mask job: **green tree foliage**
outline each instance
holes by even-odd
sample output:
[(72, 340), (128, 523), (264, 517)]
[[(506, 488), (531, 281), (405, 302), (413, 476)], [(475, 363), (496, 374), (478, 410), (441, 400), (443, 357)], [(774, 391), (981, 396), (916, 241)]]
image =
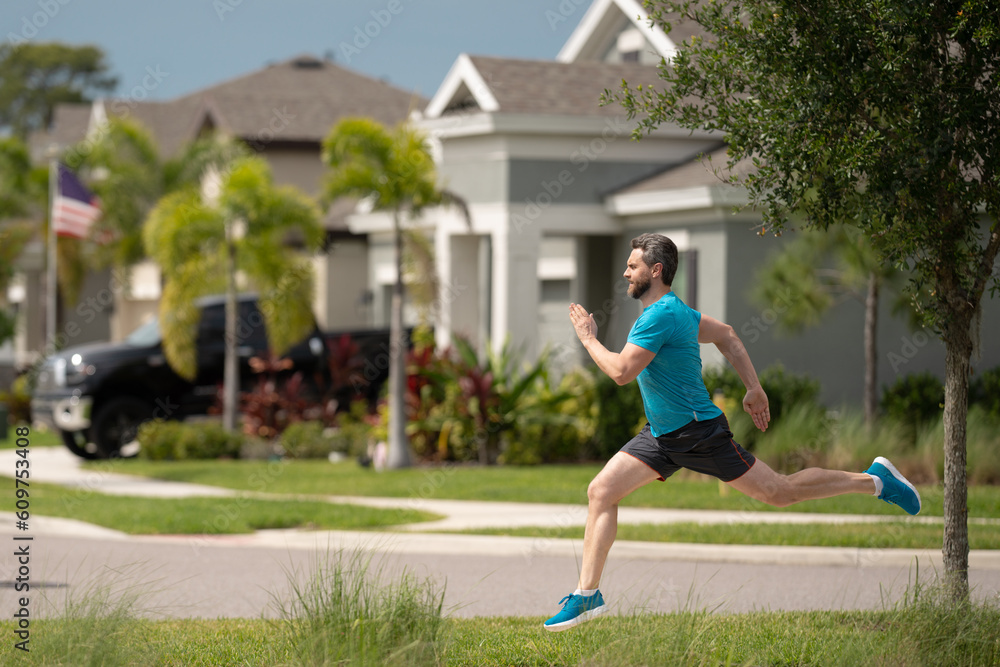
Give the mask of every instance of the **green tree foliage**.
[(34, 234), (37, 227), (26, 219), (40, 208), (44, 197), (44, 190), (38, 187), (36, 180), (32, 178), (32, 170), (27, 148), (17, 137), (0, 137), (0, 345), (10, 339), (15, 332), (15, 316), (7, 307), (6, 295), (8, 284), (14, 273), (14, 264), (26, 244)]
[(969, 370), (984, 290), (996, 286), (995, 262), (1000, 245), (1000, 89), (995, 85), (1000, 58), (995, 5), (981, 0), (956, 0), (928, 3), (897, 0), (739, 1), (729, 2), (650, 2), (652, 19), (667, 30), (680, 21), (697, 23), (694, 37), (679, 42), (675, 58), (661, 68), (661, 81), (654, 88), (628, 87), (605, 96), (621, 101), (631, 114), (640, 114), (637, 135), (666, 123), (718, 131), (729, 145), (730, 164), (749, 159), (756, 168), (741, 183), (763, 215), (763, 230), (780, 230), (793, 213), (822, 228), (844, 223), (859, 227), (884, 259), (912, 271), (911, 296), (927, 323), (939, 331), (946, 347), (944, 563), (957, 598), (968, 592), (968, 536), (966, 518), (966, 425)]
[(92, 262), (98, 267), (115, 266), (128, 266), (145, 258), (142, 242), (142, 228), (147, 215), (165, 191), (163, 169), (156, 145), (148, 130), (133, 120), (112, 117), (92, 135), (68, 150), (65, 159), (67, 166), (86, 177), (88, 185), (101, 201), (102, 215), (91, 231), (91, 238), (101, 241), (94, 245)]
[(312, 311), (312, 274), (309, 262), (290, 241), (305, 249), (317, 249), (323, 238), (317, 209), (306, 197), (290, 186), (275, 186), (267, 162), (254, 156), (235, 159), (220, 175), (218, 198), (207, 197), (204, 189), (192, 183), (163, 197), (151, 212), (142, 235), (147, 253), (161, 266), (166, 280), (160, 308), (165, 354), (172, 367), (184, 377), (193, 378), (197, 372), (194, 341), (198, 312), (193, 302), (202, 295), (224, 291), (226, 280), (226, 220), (244, 227), (244, 234), (235, 241), (236, 265), (258, 292), (272, 350), (280, 355), (300, 339), (314, 326)]
[(24, 139), (33, 131), (47, 128), (51, 124), (54, 107), (61, 102), (88, 102), (92, 94), (113, 91), (118, 84), (117, 78), (109, 75), (104, 52), (97, 46), (75, 46), (59, 43), (26, 43), (0, 45), (0, 127)]

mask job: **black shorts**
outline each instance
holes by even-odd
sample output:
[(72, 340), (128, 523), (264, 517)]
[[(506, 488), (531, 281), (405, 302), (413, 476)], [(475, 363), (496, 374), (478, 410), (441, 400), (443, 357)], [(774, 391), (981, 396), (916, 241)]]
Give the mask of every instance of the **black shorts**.
[(681, 428), (658, 437), (653, 436), (648, 422), (643, 430), (625, 445), (621, 450), (643, 462), (660, 475), (659, 480), (663, 481), (682, 467), (716, 477), (726, 483), (739, 478), (753, 466), (756, 458), (734, 441), (725, 416), (721, 415), (713, 419), (690, 422)]

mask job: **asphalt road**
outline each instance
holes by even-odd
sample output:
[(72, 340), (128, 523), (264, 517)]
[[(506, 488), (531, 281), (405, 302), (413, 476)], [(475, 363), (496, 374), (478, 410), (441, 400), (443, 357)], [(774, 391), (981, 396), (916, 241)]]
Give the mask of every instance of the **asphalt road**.
[[(403, 569), (445, 591), (444, 608), (450, 616), (547, 616), (558, 611), (558, 601), (575, 588), (579, 545), (577, 541), (482, 537), (439, 538), (429, 535), (394, 536), (374, 533), (285, 533), (278, 533), (210, 538), (94, 536), (39, 534), (30, 542), (30, 579), (33, 617), (48, 616), (62, 609), (67, 599), (78, 599), (100, 588), (135, 597), (137, 611), (154, 618), (280, 617), (290, 606), (294, 581), (300, 587), (318, 568), (338, 561), (349, 564), (355, 553), (386, 580), (397, 580)], [(720, 612), (767, 610), (875, 609), (899, 602), (916, 573), (914, 565), (892, 553), (875, 553), (840, 564), (786, 547), (780, 559), (756, 557), (750, 548), (743, 559), (735, 547), (727, 557), (717, 548), (701, 555), (679, 548), (620, 543), (613, 548), (601, 589), (615, 613), (708, 609)], [(975, 568), (970, 577), (977, 598), (1000, 599), (1000, 567)], [(14, 611), (19, 594), (11, 586), (17, 565), (7, 557), (0, 596), (0, 609)], [(921, 577), (932, 576), (926, 557), (920, 567)], [(13, 531), (0, 535), (14, 552)]]

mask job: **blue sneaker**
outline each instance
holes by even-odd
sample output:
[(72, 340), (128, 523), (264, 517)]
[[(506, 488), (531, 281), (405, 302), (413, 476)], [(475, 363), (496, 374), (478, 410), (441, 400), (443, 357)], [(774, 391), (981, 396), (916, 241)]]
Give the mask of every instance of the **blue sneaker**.
[(877, 497), (887, 502), (899, 506), (910, 515), (917, 515), (921, 509), (921, 500), (919, 494), (915, 488), (894, 466), (889, 460), (883, 457), (876, 457), (872, 465), (865, 472), (880, 478), (883, 485), (881, 494)]
[(561, 599), (560, 604), (565, 603), (562, 610), (544, 623), (545, 630), (557, 632), (568, 629), (593, 618), (605, 612), (607, 608), (600, 592), (598, 590), (593, 596), (584, 596), (572, 594)]

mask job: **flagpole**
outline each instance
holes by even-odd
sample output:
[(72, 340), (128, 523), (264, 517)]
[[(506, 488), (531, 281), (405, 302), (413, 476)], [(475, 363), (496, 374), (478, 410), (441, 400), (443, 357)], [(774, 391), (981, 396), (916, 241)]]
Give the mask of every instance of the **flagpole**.
[(46, 318), (46, 343), (43, 349), (43, 355), (55, 351), (55, 346), (58, 310), (57, 303), (57, 236), (55, 231), (54, 204), (58, 189), (58, 160), (51, 156), (49, 166), (49, 217), (47, 271), (46, 288), (47, 294), (46, 303), (47, 307)]

